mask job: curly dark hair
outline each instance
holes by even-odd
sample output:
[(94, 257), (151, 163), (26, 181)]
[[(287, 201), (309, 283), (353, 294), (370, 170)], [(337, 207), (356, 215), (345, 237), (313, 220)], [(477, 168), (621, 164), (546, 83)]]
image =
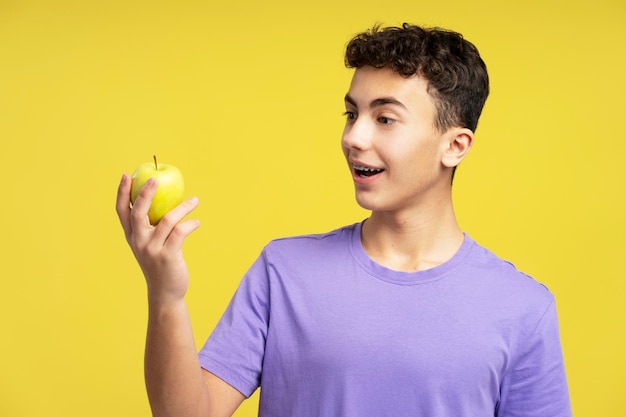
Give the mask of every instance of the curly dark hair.
[(476, 47), (459, 33), (439, 28), (426, 28), (405, 23), (400, 27), (390, 27), (382, 28), (378, 25), (367, 31), (356, 35), (346, 46), (345, 65), (349, 68), (358, 68), (368, 66), (379, 68), (388, 67), (404, 77), (421, 76), (428, 82), (428, 92), (434, 100), (437, 111), (435, 127), (442, 131), (457, 126), (468, 128), (475, 132), (481, 112), (489, 92), (489, 81), (486, 66)]

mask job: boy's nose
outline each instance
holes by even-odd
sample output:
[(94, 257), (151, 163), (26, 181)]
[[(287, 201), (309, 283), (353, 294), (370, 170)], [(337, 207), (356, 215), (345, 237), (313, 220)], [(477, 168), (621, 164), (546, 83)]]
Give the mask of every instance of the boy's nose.
[(360, 150), (368, 148), (371, 144), (372, 134), (372, 130), (364, 120), (358, 120), (346, 126), (342, 137), (342, 141), (345, 148), (360, 149)]

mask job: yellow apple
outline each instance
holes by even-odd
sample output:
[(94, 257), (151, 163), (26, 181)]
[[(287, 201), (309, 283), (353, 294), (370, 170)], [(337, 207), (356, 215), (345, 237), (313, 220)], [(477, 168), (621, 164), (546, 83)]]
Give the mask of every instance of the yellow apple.
[(158, 187), (150, 207), (148, 214), (151, 225), (156, 225), (166, 213), (182, 202), (184, 189), (184, 182), (183, 177), (179, 169), (172, 165), (168, 164), (157, 164), (156, 156), (153, 156), (154, 162), (143, 163), (137, 167), (132, 176), (131, 191), (131, 204), (134, 204), (140, 190), (149, 178), (155, 178), (158, 182)]

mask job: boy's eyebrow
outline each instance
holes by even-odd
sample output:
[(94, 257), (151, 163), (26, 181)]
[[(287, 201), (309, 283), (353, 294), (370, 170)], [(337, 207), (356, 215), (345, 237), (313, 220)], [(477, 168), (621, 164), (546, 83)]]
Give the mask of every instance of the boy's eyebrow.
[(352, 99), (347, 93), (344, 98), (344, 101), (354, 106), (355, 107), (357, 107), (357, 105), (354, 99)]
[[(407, 108), (403, 103), (396, 99), (392, 97), (383, 97), (373, 100), (368, 107), (372, 108), (384, 105), (390, 104), (399, 106), (405, 109)], [(358, 108), (356, 101), (346, 93), (344, 100), (348, 103)]]

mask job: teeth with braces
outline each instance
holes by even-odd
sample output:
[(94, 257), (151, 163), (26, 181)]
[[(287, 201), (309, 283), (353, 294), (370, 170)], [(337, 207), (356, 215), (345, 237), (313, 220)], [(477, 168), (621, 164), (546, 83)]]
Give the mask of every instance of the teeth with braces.
[(371, 168), (355, 164), (353, 164), (353, 168), (358, 171), (368, 172), (372, 172), (376, 173), (384, 171), (382, 170), (384, 169), (375, 168)]

